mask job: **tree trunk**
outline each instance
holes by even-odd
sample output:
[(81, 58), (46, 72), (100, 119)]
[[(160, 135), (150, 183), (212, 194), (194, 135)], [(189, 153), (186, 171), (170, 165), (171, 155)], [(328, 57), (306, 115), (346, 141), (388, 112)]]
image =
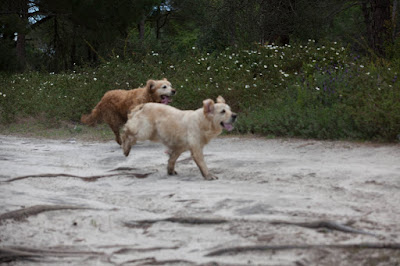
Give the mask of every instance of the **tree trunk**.
[(364, 23), (366, 27), (366, 30), (368, 46), (372, 47), (373, 40), (372, 39), (372, 29), (371, 24), (372, 26), (371, 19), (371, 14), (370, 5), (367, 3), (369, 2), (368, 0), (364, 0), (361, 4), (361, 6), (364, 18)]
[(229, 22), (228, 27), (229, 37), (229, 41), (231, 46), (235, 46), (237, 45), (237, 41), (236, 22), (236, 11), (237, 11), (235, 6), (230, 6), (230, 5), (229, 1), (225, 1), (228, 6), (229, 14), (228, 12), (227, 21)]
[(71, 51), (70, 60), (71, 58), (70, 66), (71, 70), (73, 68), (75, 63), (76, 63), (76, 37), (77, 27), (75, 23), (74, 23), (73, 27), (72, 42), (71, 47)]
[(391, 15), (390, 10), (391, 5), (390, 0), (373, 0), (371, 6), (373, 18), (373, 22), (372, 27), (374, 33), (373, 38), (373, 49), (381, 55), (385, 54), (384, 48), (386, 42), (390, 41), (390, 37), (389, 28)]
[(161, 23), (160, 24), (161, 17), (161, 13), (160, 6), (157, 7), (156, 20), (156, 24), (155, 28), (156, 32), (156, 38), (157, 40), (160, 39)]
[(397, 0), (393, 0), (392, 15), (392, 28), (393, 26), (392, 33), (392, 41), (395, 41), (396, 37), (397, 27), (397, 14), (398, 2)]
[(144, 40), (145, 30), (145, 18), (144, 18), (139, 22), (138, 26), (139, 32), (139, 38), (142, 42)]
[(385, 56), (385, 44), (391, 41), (390, 31), (391, 15), (390, 10), (391, 4), (391, 0), (367, 0), (362, 3), (362, 8), (364, 15), (364, 20), (366, 24), (367, 29), (367, 33), (369, 45), (376, 54), (381, 56)]
[(17, 38), (16, 51), (18, 63), (20, 67), (24, 70), (26, 66), (26, 48), (25, 50), (26, 45), (26, 41), (25, 34), (23, 33), (18, 33)]
[(28, 10), (28, 1), (26, 0), (20, 0), (18, 9), (19, 9), (21, 13), (20, 18), (22, 21), (22, 25), (25, 25), (24, 29), (21, 29), (17, 34), (17, 41), (16, 48), (17, 60), (20, 67), (24, 70), (26, 66), (26, 27), (28, 24), (28, 14), (27, 16)]

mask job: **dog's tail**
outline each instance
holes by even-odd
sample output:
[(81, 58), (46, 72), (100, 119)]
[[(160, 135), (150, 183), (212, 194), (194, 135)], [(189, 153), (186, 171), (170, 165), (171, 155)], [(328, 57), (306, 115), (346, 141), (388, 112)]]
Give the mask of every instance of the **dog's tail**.
[(97, 122), (101, 121), (102, 116), (101, 114), (101, 110), (100, 110), (97, 105), (92, 111), (91, 113), (86, 115), (82, 115), (81, 120), (81, 122), (87, 125), (91, 126), (95, 126), (97, 123)]

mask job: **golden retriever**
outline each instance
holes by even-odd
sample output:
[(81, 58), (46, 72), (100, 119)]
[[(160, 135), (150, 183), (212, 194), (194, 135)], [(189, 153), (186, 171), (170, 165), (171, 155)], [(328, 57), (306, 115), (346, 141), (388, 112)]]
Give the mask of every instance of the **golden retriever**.
[(93, 126), (98, 122), (102, 120), (108, 124), (114, 133), (118, 144), (121, 144), (120, 131), (121, 127), (126, 123), (128, 114), (130, 111), (140, 104), (152, 102), (167, 104), (171, 102), (171, 98), (176, 92), (176, 90), (172, 88), (171, 83), (165, 78), (162, 80), (148, 80), (145, 87), (129, 90), (113, 90), (106, 92), (100, 101), (89, 115), (84, 115), (80, 118), (82, 123)]
[(225, 100), (219, 95), (215, 104), (213, 100), (209, 99), (203, 101), (203, 107), (196, 110), (189, 110), (183, 111), (170, 106), (153, 103), (148, 103), (137, 107), (129, 114), (129, 118), (122, 131), (122, 146), (125, 156), (128, 156), (132, 145), (139, 141), (149, 140), (154, 141), (160, 141), (169, 148), (169, 158), (167, 172), (170, 175), (175, 175), (175, 163), (179, 156), (185, 151), (190, 150), (192, 157), (199, 168), (204, 179), (210, 180), (218, 178), (210, 173), (204, 161), (203, 148), (211, 139), (217, 136), (225, 129), (229, 131), (233, 129), (233, 123), (237, 116), (225, 102)]

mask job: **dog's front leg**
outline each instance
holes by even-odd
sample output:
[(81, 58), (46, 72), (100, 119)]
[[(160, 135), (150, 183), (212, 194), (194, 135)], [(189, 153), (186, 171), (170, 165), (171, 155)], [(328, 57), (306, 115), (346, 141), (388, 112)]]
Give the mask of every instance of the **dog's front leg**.
[(169, 151), (170, 157), (168, 161), (168, 167), (167, 169), (168, 175), (175, 175), (178, 173), (174, 170), (176, 161), (181, 154), (183, 152), (179, 150), (171, 150), (173, 151)]
[(210, 174), (206, 164), (205, 163), (202, 149), (196, 148), (195, 149), (191, 149), (192, 156), (193, 158), (200, 170), (204, 179), (208, 180), (212, 180), (217, 179), (219, 178), (215, 176), (211, 174)]

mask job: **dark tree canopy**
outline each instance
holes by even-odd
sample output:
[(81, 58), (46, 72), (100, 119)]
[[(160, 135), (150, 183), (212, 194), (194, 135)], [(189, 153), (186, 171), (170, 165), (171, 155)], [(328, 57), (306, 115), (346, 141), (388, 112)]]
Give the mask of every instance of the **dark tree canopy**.
[(399, 30), (397, 0), (363, 0), (359, 1), (341, 0), (199, 0), (124, 0), (120, 1), (100, 0), (1, 0), (0, 5), (0, 70), (27, 69), (43, 69), (55, 71), (70, 69), (76, 64), (88, 64), (95, 63), (116, 53), (126, 55), (128, 50), (136, 52), (144, 51), (158, 46), (171, 52), (178, 53), (194, 44), (208, 50), (220, 49), (230, 46), (246, 47), (254, 43), (270, 43), (287, 44), (294, 40), (321, 39), (327, 38), (349, 41), (362, 38), (366, 40), (367, 45), (379, 56), (385, 56), (385, 47), (397, 39)]

